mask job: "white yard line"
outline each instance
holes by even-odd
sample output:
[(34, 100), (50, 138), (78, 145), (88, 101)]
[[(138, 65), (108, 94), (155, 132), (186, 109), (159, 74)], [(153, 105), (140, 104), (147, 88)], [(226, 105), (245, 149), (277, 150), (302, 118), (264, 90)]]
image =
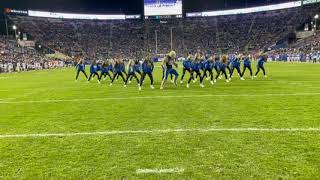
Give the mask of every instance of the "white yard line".
[[(41, 90), (45, 91), (54, 90), (58, 90), (73, 89), (81, 89), (85, 87), (68, 87), (50, 88), (38, 87), (34, 87), (32, 88), (14, 88), (14, 91), (22, 91), (37, 90)], [(12, 89), (0, 89), (0, 93), (2, 90), (2, 92), (6, 92), (13, 91)], [(90, 88), (89, 86), (88, 88)]]
[(9, 79), (17, 77), (18, 76), (2, 76), (4, 77), (0, 77), (0, 80), (5, 79)]
[(137, 169), (136, 172), (138, 174), (156, 174), (171, 173), (183, 173), (184, 171), (184, 169), (182, 168), (177, 168), (165, 169), (161, 169), (155, 168), (157, 169)]
[(15, 100), (17, 98), (7, 98), (5, 99), (0, 99), (0, 101)]
[(193, 133), (197, 133), (220, 132), (244, 132), (248, 133), (253, 132), (269, 132), (273, 133), (282, 132), (290, 132), (288, 133), (297, 132), (303, 132), (318, 133), (320, 132), (320, 128), (211, 128), (203, 129), (199, 128), (195, 128), (193, 129), (168, 129), (156, 130), (158, 129), (152, 130), (135, 130), (113, 131), (91, 132), (86, 132), (64, 133), (48, 133), (26, 134), (0, 134), (0, 139), (13, 138), (30, 138), (53, 137), (61, 137), (84, 136), (98, 136), (119, 135), (142, 134), (158, 134), (179, 133), (185, 133), (189, 132)]
[(217, 97), (265, 97), (280, 96), (278, 97), (285, 96), (313, 96), (320, 95), (320, 93), (299, 93), (283, 94), (279, 93), (281, 94), (218, 94), (198, 95), (185, 95), (181, 96), (177, 95), (163, 96), (147, 96), (121, 97), (117, 97), (97, 98), (92, 98), (86, 99), (88, 98), (82, 99), (61, 99), (41, 100), (20, 101), (0, 101), (0, 104), (20, 104), (39, 103), (49, 103), (70, 102), (91, 101), (101, 101), (118, 100), (122, 100), (143, 99), (155, 99), (182, 98), (196, 98)]

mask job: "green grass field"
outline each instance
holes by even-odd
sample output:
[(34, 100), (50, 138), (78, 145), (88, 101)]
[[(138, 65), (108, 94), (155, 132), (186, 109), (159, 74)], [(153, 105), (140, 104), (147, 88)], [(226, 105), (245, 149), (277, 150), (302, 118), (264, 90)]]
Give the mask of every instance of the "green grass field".
[[(160, 90), (160, 69), (158, 65), (155, 74), (156, 79), (155, 90), (150, 90), (148, 78), (141, 93), (134, 82), (125, 89), (120, 80), (110, 87), (108, 79), (100, 85), (93, 81), (87, 84), (82, 75), (79, 82), (74, 83), (75, 69), (60, 69), (0, 75), (0, 179), (320, 179), (320, 64), (267, 63), (266, 67), (268, 74), (268, 79), (263, 78), (262, 74), (253, 81), (246, 74), (246, 82), (235, 78), (228, 84), (221, 80), (213, 86), (206, 80), (204, 89), (199, 87), (199, 83), (191, 84), (190, 90), (181, 85), (174, 87), (170, 82), (165, 90)], [(159, 170), (158, 173), (147, 173), (146, 169)], [(173, 169), (173, 172), (165, 172), (166, 169)]]

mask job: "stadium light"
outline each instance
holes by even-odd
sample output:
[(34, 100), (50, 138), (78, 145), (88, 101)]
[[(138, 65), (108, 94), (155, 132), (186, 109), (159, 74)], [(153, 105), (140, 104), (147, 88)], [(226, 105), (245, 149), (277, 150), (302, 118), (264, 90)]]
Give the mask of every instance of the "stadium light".
[(319, 17), (319, 15), (317, 14), (314, 16), (315, 20), (315, 33), (317, 30), (317, 21)]
[(12, 27), (15, 33), (15, 37), (17, 40), (17, 27), (18, 26), (14, 25)]

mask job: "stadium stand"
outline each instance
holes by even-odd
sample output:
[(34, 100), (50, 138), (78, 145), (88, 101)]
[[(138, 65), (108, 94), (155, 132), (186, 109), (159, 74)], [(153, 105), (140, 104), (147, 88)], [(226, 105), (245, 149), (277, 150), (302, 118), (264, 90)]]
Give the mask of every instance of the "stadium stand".
[[(110, 58), (110, 56), (127, 58), (136, 57), (142, 55), (144, 51), (160, 54), (166, 53), (171, 47), (171, 36), (170, 28), (172, 31), (172, 47), (182, 56), (188, 52), (200, 49), (204, 51), (217, 51), (226, 53), (243, 52), (256, 52), (262, 49), (266, 49), (277, 43), (280, 40), (287, 38), (288, 34), (293, 33), (300, 27), (306, 23), (311, 22), (315, 14), (319, 12), (320, 8), (319, 4), (316, 5), (308, 6), (264, 12), (235, 15), (209, 17), (189, 18), (184, 18), (160, 20), (120, 20), (105, 21), (91, 20), (56, 19), (11, 15), (8, 16), (12, 24), (16, 24), (21, 32), (27, 33), (38, 44), (71, 57), (79, 55), (98, 60), (104, 60)], [(276, 60), (277, 58), (283, 60), (281, 54), (299, 54), (302, 59), (307, 60), (307, 57), (319, 50), (319, 35), (315, 35), (300, 42), (298, 47), (288, 46), (288, 48), (275, 50), (270, 54), (270, 59)], [(37, 59), (41, 61), (45, 58), (34, 50), (17, 47), (15, 43), (2, 37), (6, 45), (2, 45), (1, 50), (6, 52), (10, 51), (9, 55), (1, 56), (1, 59), (14, 59), (18, 62), (22, 57), (20, 51), (24, 51), (24, 56), (28, 56), (28, 59)], [(156, 33), (157, 35), (157, 49), (155, 43)]]
[(67, 63), (64, 61), (51, 58), (47, 57), (43, 54), (39, 53), (35, 48), (29, 47), (23, 47), (18, 44), (14, 37), (0, 36), (0, 73), (6, 73), (8, 72), (23, 71), (54, 68), (58, 67), (62, 67), (69, 63)]

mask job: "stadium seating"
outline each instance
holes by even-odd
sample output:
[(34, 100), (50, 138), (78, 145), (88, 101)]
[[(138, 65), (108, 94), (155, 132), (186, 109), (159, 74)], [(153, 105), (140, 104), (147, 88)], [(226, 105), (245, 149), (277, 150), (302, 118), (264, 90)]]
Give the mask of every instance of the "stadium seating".
[[(38, 52), (37, 52), (35, 48), (27, 47), (21, 47), (13, 37), (0, 36), (0, 73), (19, 71), (34, 70), (39, 69), (59, 67), (63, 66), (68, 63), (66, 62), (51, 58), (46, 57), (45, 55)], [(16, 67), (19, 66), (19, 68)]]
[[(267, 48), (294, 31), (305, 23), (310, 21), (313, 17), (320, 9), (320, 5), (312, 5), (295, 8), (256, 13), (213, 17), (171, 19), (163, 20), (120, 20), (108, 21), (86, 20), (53, 19), (23, 16), (9, 16), (11, 23), (17, 25), (20, 31), (28, 33), (36, 42), (45, 46), (72, 57), (80, 54), (84, 56), (99, 60), (104, 60), (110, 57), (118, 57), (129, 58), (135, 56), (140, 58), (146, 52), (156, 53), (156, 33), (157, 35), (157, 54), (165, 54), (171, 47), (171, 28), (172, 30), (172, 45), (179, 55), (184, 55), (188, 52), (200, 49), (204, 51), (218, 51), (226, 53), (242, 52), (246, 51), (255, 52), (263, 48)], [(303, 51), (307, 49), (319, 49), (318, 36), (317, 39), (311, 38), (307, 39), (302, 43), (304, 48), (297, 48)], [(32, 56), (37, 52), (33, 51), (27, 51)], [(16, 59), (20, 56), (14, 55)], [(36, 59), (42, 59), (38, 57)]]

